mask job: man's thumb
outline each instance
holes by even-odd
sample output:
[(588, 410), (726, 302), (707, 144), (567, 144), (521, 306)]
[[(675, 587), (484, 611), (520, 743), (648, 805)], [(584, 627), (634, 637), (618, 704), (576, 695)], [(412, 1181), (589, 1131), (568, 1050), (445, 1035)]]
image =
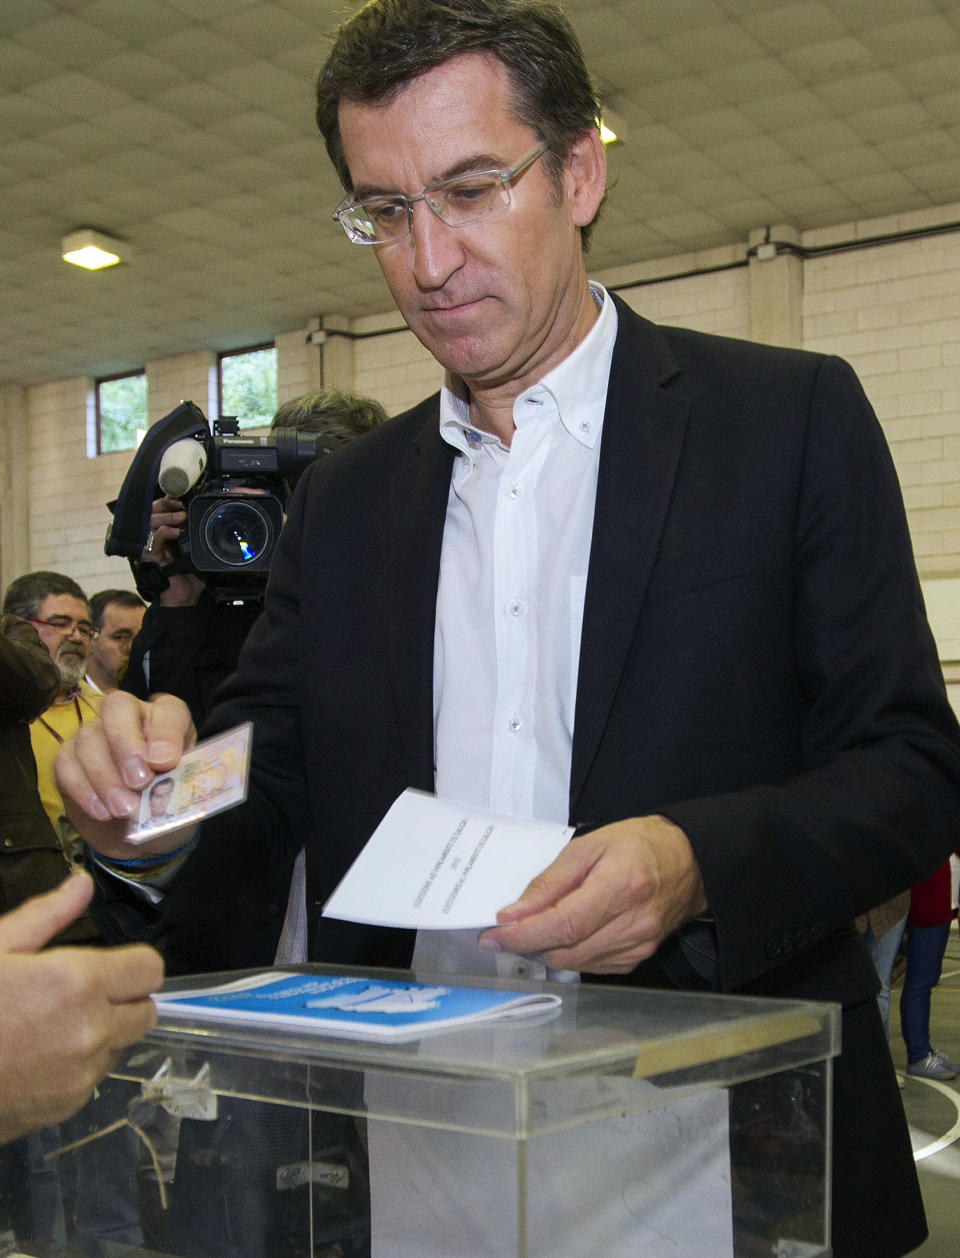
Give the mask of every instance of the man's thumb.
[(93, 892), (93, 881), (87, 872), (77, 871), (69, 876), (54, 890), (27, 900), (23, 904), (0, 917), (0, 953), (32, 953), (38, 951), (85, 909), (90, 902)]

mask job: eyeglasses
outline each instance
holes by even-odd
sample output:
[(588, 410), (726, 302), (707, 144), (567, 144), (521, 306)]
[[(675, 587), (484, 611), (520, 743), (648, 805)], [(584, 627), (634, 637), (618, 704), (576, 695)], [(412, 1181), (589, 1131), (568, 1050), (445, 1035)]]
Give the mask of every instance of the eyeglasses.
[(392, 243), (404, 238), (411, 229), (413, 204), (422, 200), (439, 219), (451, 226), (460, 226), (504, 213), (511, 206), (510, 185), (548, 149), (547, 142), (541, 141), (509, 168), (480, 171), (439, 181), (426, 187), (422, 193), (409, 197), (401, 194), (379, 195), (359, 200), (346, 197), (333, 215), (353, 243), (368, 244)]
[(37, 617), (26, 617), (30, 622), (39, 625), (43, 625), (53, 629), (64, 636), (68, 636), (75, 631), (88, 641), (92, 639), (97, 631), (89, 621), (79, 621), (64, 615), (56, 615), (49, 619), (44, 619)]

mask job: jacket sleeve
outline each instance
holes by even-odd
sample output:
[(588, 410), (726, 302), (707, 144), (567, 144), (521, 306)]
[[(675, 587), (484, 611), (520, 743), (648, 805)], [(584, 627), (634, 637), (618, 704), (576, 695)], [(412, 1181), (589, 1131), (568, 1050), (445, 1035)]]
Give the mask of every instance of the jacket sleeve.
[(5, 614), (0, 619), (0, 720), (4, 724), (32, 721), (45, 710), (56, 694), (59, 684), (59, 674), (56, 666), (32, 625), (19, 617)]
[(732, 792), (679, 801), (661, 810), (686, 831), (700, 865), (719, 940), (721, 987), (737, 988), (803, 953), (861, 913), (918, 883), (955, 849), (960, 828), (960, 735), (945, 693), (935, 645), (926, 620), (898, 483), (880, 427), (852, 370), (837, 359), (824, 359), (811, 391), (793, 538), (793, 652), (801, 702), (802, 771)]
[[(201, 615), (177, 618), (176, 633), (163, 643), (158, 660), (174, 662), (177, 640), (188, 653), (180, 673), (186, 689), (179, 697), (195, 701), (197, 717), (205, 717), (209, 694), (196, 684), (197, 670), (214, 659), (218, 682), (227, 677), (220, 700), (199, 729), (202, 738), (250, 719), (254, 726), (251, 780), (246, 803), (203, 822), (199, 843), (169, 888), (152, 904), (115, 877), (96, 869), (98, 923), (112, 942), (147, 938), (163, 952), (170, 974), (272, 964), (283, 921), (293, 864), (310, 826), (299, 709), (302, 690), (299, 606), (299, 512), (294, 504), (272, 564), (265, 612), (243, 643), (252, 616), (247, 610), (238, 639), (225, 642), (210, 631), (212, 611), (201, 604)], [(150, 608), (147, 615), (153, 623), (147, 640), (152, 660), (158, 629), (165, 633), (170, 609)], [(176, 680), (169, 670), (160, 672), (169, 689)], [(150, 691), (163, 689), (151, 668)]]

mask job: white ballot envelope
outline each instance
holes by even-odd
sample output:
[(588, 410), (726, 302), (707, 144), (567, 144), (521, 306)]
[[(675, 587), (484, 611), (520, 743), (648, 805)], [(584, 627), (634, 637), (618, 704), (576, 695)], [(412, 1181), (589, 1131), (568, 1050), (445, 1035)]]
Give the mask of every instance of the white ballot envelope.
[(573, 833), (573, 827), (494, 813), (408, 788), (399, 796), (323, 908), (324, 916), (376, 925), (427, 930), (481, 929), (495, 924), (498, 911), (518, 898), (532, 878), (553, 862)]

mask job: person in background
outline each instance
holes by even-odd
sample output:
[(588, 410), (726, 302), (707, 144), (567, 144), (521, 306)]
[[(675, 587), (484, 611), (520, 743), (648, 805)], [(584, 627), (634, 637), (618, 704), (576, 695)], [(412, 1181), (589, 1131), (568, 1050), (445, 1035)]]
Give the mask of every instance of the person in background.
[(906, 931), (905, 947), (906, 967), (900, 1001), (901, 1030), (907, 1053), (906, 1075), (935, 1080), (949, 1080), (956, 1077), (960, 1069), (945, 1053), (936, 1051), (931, 1044), (930, 1023), (932, 991), (939, 981), (954, 912), (951, 901), (951, 881), (950, 864), (948, 860), (936, 869), (932, 875), (912, 889)]
[[(919, 1245), (926, 1231), (910, 1141), (876, 1001), (877, 977), (852, 920), (922, 879), (953, 850), (960, 799), (960, 738), (926, 620), (898, 483), (880, 427), (852, 369), (836, 358), (653, 325), (588, 277), (582, 250), (607, 188), (598, 101), (573, 30), (555, 6), (523, 0), (372, 0), (340, 27), (318, 78), (317, 119), (346, 193), (336, 214), (355, 248), (371, 247), (405, 321), (445, 370), (441, 391), (308, 471), (293, 498), (258, 620), (203, 732), (255, 721), (250, 790), (245, 805), (137, 848), (138, 861), (178, 852), (182, 870), (152, 904), (123, 875), (126, 823), (152, 779), (169, 771), (194, 736), (187, 709), (172, 696), (107, 695), (101, 725), (83, 731), (60, 758), (61, 781), (96, 857), (100, 892), (120, 932), (162, 931), (168, 963), (193, 969), (263, 964), (274, 954), (282, 916), (263, 880), (306, 845), (310, 958), (334, 965), (399, 965), (445, 973), (537, 976), (841, 1002), (843, 1050), (833, 1063), (832, 1240), (834, 1258), (894, 1258)], [(321, 907), (397, 796), (409, 786), (482, 808), (573, 824), (580, 831), (487, 932), (401, 932), (323, 918)]]
[(122, 589), (108, 589), (95, 593), (89, 600), (91, 620), (94, 626), (94, 633), (88, 654), (86, 681), (101, 693), (107, 693), (118, 688), (128, 665), (132, 643), (140, 629), (146, 607), (144, 600), (133, 591)]
[[(273, 1216), (276, 1203), (275, 1172), (285, 1150), (304, 1147), (305, 1133), (296, 1113), (265, 1114), (242, 1102), (222, 1098), (219, 1122), (181, 1122), (173, 1206), (168, 1219), (170, 1246), (188, 1258), (205, 1258), (211, 1247), (227, 1245), (220, 1235), (225, 1217), (234, 1240), (229, 1258), (272, 1258), (272, 1250), (281, 1243)], [(178, 696), (187, 704), (197, 727), (205, 720), (216, 688), (234, 671), (243, 643), (262, 609), (259, 598), (236, 605), (216, 602), (201, 574), (191, 571), (169, 574), (167, 587), (148, 608), (121, 688), (145, 700), (155, 690)], [(384, 423), (389, 416), (377, 400), (325, 387), (282, 403), (272, 419), (270, 427), (328, 434), (349, 442)], [(279, 964), (306, 959), (305, 861), (301, 851), (290, 870), (279, 866), (267, 872), (266, 881), (277, 880), (276, 899), (288, 901), (283, 930), (275, 959)], [(187, 519), (183, 502), (166, 496), (153, 502), (150, 524), (150, 545), (141, 557), (141, 563), (165, 564), (175, 556), (178, 533)], [(355, 1141), (353, 1126), (319, 1115), (313, 1117), (315, 1137), (333, 1151)], [(156, 805), (164, 814), (174, 784), (170, 778), (158, 778), (150, 787), (151, 816)]]
[(60, 746), (87, 722), (97, 719), (102, 695), (85, 680), (88, 654), (95, 631), (85, 593), (72, 578), (52, 571), (40, 570), (23, 575), (11, 583), (4, 596), (3, 611), (26, 619), (34, 625), (59, 673), (59, 684), (51, 704), (31, 722), (30, 732), (42, 804), (63, 846), (70, 865), (82, 863), (82, 847), (73, 828), (63, 825), (63, 802), (54, 777), (54, 762)]
[[(106, 1079), (95, 1097), (62, 1124), (42, 1127), (29, 1136), (33, 1198), (45, 1200), (35, 1213), (38, 1234), (54, 1244), (66, 1241), (74, 1226), (81, 1241), (109, 1239), (130, 1244), (142, 1243), (136, 1184), (137, 1137), (128, 1127), (78, 1149), (74, 1162), (75, 1218), (68, 1218), (64, 1203), (72, 1198), (67, 1173), (45, 1159), (49, 1153), (70, 1140), (106, 1126), (126, 1110), (128, 1085)], [(13, 580), (3, 599), (3, 612), (19, 616), (33, 624), (57, 672), (57, 687), (52, 700), (29, 726), (41, 804), (59, 841), (65, 861), (63, 872), (83, 865), (83, 843), (64, 815), (63, 801), (55, 781), (54, 764), (59, 747), (85, 725), (97, 721), (102, 695), (85, 680), (88, 653), (95, 631), (85, 593), (73, 579), (55, 572), (40, 569)], [(89, 947), (104, 942), (88, 905), (88, 894), (70, 920), (73, 942)], [(83, 964), (96, 969), (100, 952), (98, 947)]]
[[(169, 574), (167, 588), (149, 605), (121, 688), (145, 700), (154, 692), (173, 693), (187, 704), (198, 728), (209, 709), (215, 688), (233, 671), (247, 634), (262, 610), (259, 598), (238, 604), (218, 604), (208, 590), (204, 576), (194, 571)], [(327, 388), (310, 392), (281, 404), (274, 416), (270, 428), (294, 428), (303, 433), (328, 433), (347, 441), (364, 434), (387, 420), (386, 410), (374, 399)], [(175, 557), (178, 535), (187, 518), (183, 502), (167, 496), (153, 502), (148, 545), (139, 562), (162, 565)], [(295, 480), (287, 486), (292, 493)]]
[(856, 918), (856, 925), (871, 955), (881, 986), (877, 999), (884, 1026), (889, 1041), (889, 1012), (891, 988), (891, 975), (906, 923), (910, 900), (910, 892), (904, 893)]
[[(62, 846), (40, 799), (29, 723), (47, 711), (63, 684), (55, 636), (53, 653), (28, 621), (6, 612), (0, 620), (0, 1002), (0, 1172), (0, 1235), (7, 1243), (32, 1237), (37, 1227), (52, 1238), (57, 1229), (59, 1182), (56, 1168), (40, 1166), (40, 1149), (56, 1145), (61, 1123), (80, 1112), (122, 1048), (145, 1035), (156, 1016), (150, 996), (165, 976), (160, 954), (145, 946), (98, 950), (64, 945), (87, 944), (99, 937), (88, 910), (94, 885), (86, 872), (70, 877)], [(53, 1205), (46, 1219), (42, 1205), (35, 1214), (31, 1198), (43, 1200), (45, 1192)], [(59, 652), (60, 663), (72, 652)]]
[[(0, 618), (0, 1008), (0, 1204), (0, 1239), (25, 1238), (32, 1233), (30, 1142), (21, 1138), (71, 1118), (87, 1101), (124, 1046), (141, 1038), (153, 1023), (156, 1014), (149, 996), (161, 983), (164, 969), (158, 953), (145, 946), (97, 950), (62, 945), (89, 942), (96, 934), (87, 910), (94, 886), (87, 873), (70, 877), (61, 844), (40, 799), (29, 724), (46, 710), (62, 686), (61, 670), (31, 623), (6, 612)], [(52, 1167), (45, 1180), (56, 1189), (56, 1174)]]
[[(60, 670), (32, 624), (18, 616), (4, 612), (0, 618), (0, 836), (0, 912), (15, 908), (30, 897), (50, 891), (60, 884), (69, 872), (65, 854), (51, 820), (42, 804), (38, 789), (37, 766), (31, 742), (30, 723), (46, 712), (63, 685)], [(70, 923), (56, 942), (86, 942), (97, 935), (88, 917)]]

